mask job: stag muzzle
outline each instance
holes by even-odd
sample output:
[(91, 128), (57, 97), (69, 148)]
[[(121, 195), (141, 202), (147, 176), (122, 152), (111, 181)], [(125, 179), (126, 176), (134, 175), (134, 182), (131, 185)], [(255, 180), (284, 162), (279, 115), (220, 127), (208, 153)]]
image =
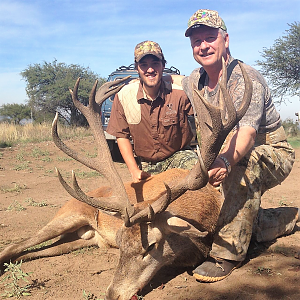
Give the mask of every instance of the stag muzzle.
[(137, 299), (136, 294), (136, 292), (122, 291), (122, 293), (117, 289), (116, 289), (111, 285), (110, 285), (107, 290), (105, 297), (105, 300), (132, 300)]

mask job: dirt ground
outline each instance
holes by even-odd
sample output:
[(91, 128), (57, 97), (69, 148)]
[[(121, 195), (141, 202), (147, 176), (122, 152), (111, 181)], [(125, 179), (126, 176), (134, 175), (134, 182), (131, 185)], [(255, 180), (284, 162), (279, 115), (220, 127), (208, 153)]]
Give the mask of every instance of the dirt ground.
[[(52, 142), (45, 142), (37, 144), (30, 144), (0, 150), (0, 251), (11, 243), (19, 242), (34, 234), (51, 219), (58, 210), (70, 197), (60, 185), (54, 171), (55, 166), (59, 168), (64, 176), (69, 176), (72, 169), (81, 175), (79, 180), (80, 186), (84, 186), (84, 191), (88, 191), (105, 184), (105, 180), (73, 160), (68, 160), (66, 155), (56, 148)], [(197, 282), (191, 275), (191, 270), (177, 270), (170, 268), (160, 271), (143, 291), (141, 299), (147, 300), (160, 299), (197, 300), (195, 299), (214, 300), (229, 299), (252, 300), (283, 299), (296, 300), (300, 299), (300, 228), (298, 227), (291, 235), (279, 238), (271, 244), (252, 244), (246, 262), (228, 278), (220, 282), (209, 284)], [(44, 258), (22, 263), (23, 272), (31, 272), (29, 279), (31, 285), (31, 295), (28, 299), (36, 300), (53, 299), (57, 300), (92, 299), (103, 299), (107, 287), (112, 278), (118, 259), (118, 249), (100, 250), (96, 248), (89, 248), (56, 257)], [(265, 193), (262, 202), (262, 207), (274, 207), (283, 205), (300, 207), (299, 185), (300, 171), (300, 149), (296, 149), (296, 162), (290, 175), (283, 184)], [(86, 155), (94, 156), (96, 152), (92, 138), (88, 137), (83, 139), (70, 141), (69, 145)], [(130, 176), (126, 167), (123, 163), (115, 163), (124, 181), (130, 181)], [(7, 291), (0, 278), (0, 295)]]

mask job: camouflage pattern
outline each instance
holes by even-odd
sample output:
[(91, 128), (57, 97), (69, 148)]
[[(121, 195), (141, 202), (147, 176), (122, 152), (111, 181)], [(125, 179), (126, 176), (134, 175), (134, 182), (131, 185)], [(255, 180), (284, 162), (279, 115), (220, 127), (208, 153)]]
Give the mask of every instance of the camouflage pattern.
[(191, 35), (192, 28), (196, 28), (202, 25), (206, 25), (206, 26), (215, 28), (219, 28), (227, 32), (227, 28), (224, 21), (222, 19), (219, 15), (217, 11), (205, 9), (201, 9), (197, 11), (190, 17), (190, 18), (188, 22), (188, 28), (185, 33), (186, 38), (187, 37)]
[(281, 141), (273, 144), (263, 145), (258, 145), (235, 166), (233, 166), (232, 171), (222, 185), (222, 189), (225, 199), (223, 204), (218, 222), (218, 227), (210, 255), (236, 261), (242, 261), (245, 259), (252, 235), (259, 241), (271, 241), (280, 235), (287, 234), (293, 229), (297, 219), (297, 209), (288, 207), (280, 208), (281, 218), (277, 217), (279, 213), (277, 209), (270, 210), (260, 208), (261, 201), (261, 197), (265, 191), (279, 184), (287, 177), (291, 170), (294, 162), (295, 154), (291, 146), (285, 141)]
[(191, 170), (198, 160), (197, 153), (196, 155), (195, 151), (188, 149), (184, 149), (186, 150), (181, 150), (176, 152), (165, 160), (157, 162), (158, 163), (141, 162), (142, 170), (149, 173), (154, 174), (152, 175), (157, 174), (166, 171), (166, 170), (175, 168), (186, 169)]
[(143, 57), (149, 54), (153, 55), (157, 57), (161, 60), (164, 61), (164, 56), (161, 48), (158, 43), (151, 41), (144, 41), (136, 45), (134, 52), (134, 56), (135, 62), (139, 62)]
[(279, 207), (275, 208), (265, 209), (260, 208), (254, 225), (252, 238), (258, 242), (267, 242), (275, 239), (280, 236), (290, 234), (293, 230), (295, 226), (297, 221), (300, 221), (299, 216), (299, 212), (298, 208), (292, 207)]
[[(270, 241), (281, 235), (290, 233), (293, 229), (298, 218), (297, 209), (289, 207), (271, 209), (260, 209), (261, 197), (265, 191), (281, 183), (289, 174), (292, 168), (295, 156), (294, 149), (287, 143), (285, 133), (281, 123), (280, 116), (274, 106), (267, 84), (262, 76), (253, 68), (244, 64), (245, 69), (253, 83), (253, 92), (250, 105), (245, 115), (236, 127), (247, 126), (255, 128), (257, 132), (255, 144), (252, 150), (236, 165), (232, 167), (232, 171), (221, 186), (224, 199), (212, 248), (210, 255), (213, 256), (236, 261), (241, 261), (245, 259), (251, 238), (255, 238), (259, 241)], [(245, 88), (244, 81), (239, 66), (235, 66), (227, 84), (227, 88), (236, 108), (240, 106)], [(184, 78), (182, 82), (184, 90), (192, 103), (198, 99), (193, 97), (193, 86), (198, 84), (203, 68), (198, 68), (188, 77)], [(211, 93), (204, 88), (200, 93), (211, 103), (219, 107), (219, 84)], [(229, 134), (228, 141), (234, 133), (236, 128)], [(201, 133), (197, 132), (198, 140), (201, 141)], [(229, 62), (233, 60), (231, 56)]]

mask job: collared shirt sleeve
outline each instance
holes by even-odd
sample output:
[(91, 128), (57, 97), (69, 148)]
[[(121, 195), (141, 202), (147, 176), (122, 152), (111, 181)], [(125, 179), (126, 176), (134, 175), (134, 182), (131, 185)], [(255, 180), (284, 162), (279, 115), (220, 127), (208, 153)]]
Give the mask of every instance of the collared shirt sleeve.
[(122, 106), (119, 99), (118, 95), (119, 94), (115, 95), (112, 107), (110, 119), (106, 130), (108, 134), (109, 133), (117, 138), (125, 138), (129, 139), (130, 137), (130, 133), (129, 126), (126, 119), (123, 107)]

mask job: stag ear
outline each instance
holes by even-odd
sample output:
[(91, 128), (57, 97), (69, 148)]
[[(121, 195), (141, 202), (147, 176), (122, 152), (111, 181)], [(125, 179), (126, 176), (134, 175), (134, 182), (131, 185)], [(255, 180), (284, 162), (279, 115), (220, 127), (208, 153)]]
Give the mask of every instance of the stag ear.
[(182, 219), (178, 217), (172, 216), (167, 219), (167, 227), (170, 232), (176, 233), (181, 235), (185, 235), (185, 236), (202, 238), (207, 236), (208, 232), (203, 232), (194, 227), (194, 226), (187, 221)]

